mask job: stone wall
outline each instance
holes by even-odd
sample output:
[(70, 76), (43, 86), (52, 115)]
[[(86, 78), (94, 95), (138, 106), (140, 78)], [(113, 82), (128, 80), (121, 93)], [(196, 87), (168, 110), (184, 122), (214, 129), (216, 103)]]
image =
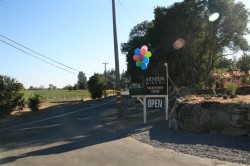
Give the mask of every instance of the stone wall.
[(250, 104), (240, 105), (241, 104), (236, 104), (231, 108), (226, 110), (230, 115), (231, 116), (231, 120), (228, 125), (228, 127), (224, 128), (222, 131), (223, 134), (234, 135), (247, 135), (247, 133), (250, 137)]
[(178, 122), (180, 129), (195, 132), (220, 132), (226, 135), (246, 135), (250, 136), (250, 104), (233, 104), (214, 102), (205, 102), (197, 104), (186, 103), (182, 102), (177, 104), (176, 111), (176, 118)]

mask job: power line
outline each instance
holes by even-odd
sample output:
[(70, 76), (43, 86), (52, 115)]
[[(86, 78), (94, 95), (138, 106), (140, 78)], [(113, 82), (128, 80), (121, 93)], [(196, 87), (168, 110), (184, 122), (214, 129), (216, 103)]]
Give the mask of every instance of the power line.
[(25, 51), (7, 42), (1, 39), (0, 40), (0, 41), (16, 49), (29, 55), (33, 57), (46, 63), (60, 69), (70, 73), (73, 74), (78, 74), (76, 73), (75, 73), (60, 67), (55, 65), (40, 58)]
[(130, 15), (128, 11), (124, 6), (120, 0), (118, 0), (119, 3), (125, 12), (132, 23), (134, 26), (135, 24), (135, 23)]
[(73, 68), (61, 63), (46, 56), (31, 49), (17, 42), (16, 42), (13, 40), (5, 36), (1, 35), (0, 36), (20, 46), (36, 54), (38, 54), (38, 55), (43, 57), (54, 62), (70, 69), (75, 71), (79, 72), (79, 70)]

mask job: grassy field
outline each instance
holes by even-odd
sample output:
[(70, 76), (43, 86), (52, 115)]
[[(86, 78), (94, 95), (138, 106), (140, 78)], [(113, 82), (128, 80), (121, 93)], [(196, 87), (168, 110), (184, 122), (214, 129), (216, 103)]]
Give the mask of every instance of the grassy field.
[[(89, 98), (90, 96), (90, 92), (89, 94), (88, 90), (74, 90), (70, 91), (66, 90), (27, 90), (23, 91), (25, 99), (27, 99), (32, 96), (32, 95), (37, 94), (41, 96), (42, 96), (43, 101), (50, 101), (65, 100), (69, 100), (80, 99)], [(115, 92), (114, 90), (108, 90), (105, 92), (109, 95)]]

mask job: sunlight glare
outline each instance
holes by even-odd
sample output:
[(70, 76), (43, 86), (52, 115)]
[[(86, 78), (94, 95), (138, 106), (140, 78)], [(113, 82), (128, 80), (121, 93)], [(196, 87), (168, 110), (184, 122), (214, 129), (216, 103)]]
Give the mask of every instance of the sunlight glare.
[(219, 17), (220, 16), (219, 13), (214, 13), (209, 16), (209, 21), (212, 22), (216, 21)]
[(183, 47), (184, 47), (185, 43), (185, 40), (181, 38), (179, 39), (177, 39), (173, 44), (174, 49), (179, 49)]

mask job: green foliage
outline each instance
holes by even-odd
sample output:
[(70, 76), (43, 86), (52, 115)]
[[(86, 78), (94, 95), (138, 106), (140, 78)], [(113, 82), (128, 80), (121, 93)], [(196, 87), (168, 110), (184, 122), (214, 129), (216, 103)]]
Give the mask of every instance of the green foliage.
[(127, 72), (123, 71), (121, 74), (121, 80), (120, 81), (121, 89), (128, 89), (131, 85), (131, 81), (129, 77)]
[(231, 67), (235, 64), (234, 63), (232, 59), (229, 59), (225, 57), (220, 57), (218, 60), (217, 64), (215, 66), (216, 68), (223, 69), (228, 69), (233, 68)]
[(237, 64), (238, 68), (242, 70), (243, 71), (249, 71), (250, 69), (250, 55), (243, 55), (237, 62)]
[[(149, 46), (149, 49), (153, 55), (150, 63), (163, 63), (167, 62), (169, 67), (169, 75), (178, 86), (193, 84), (201, 81), (205, 81), (212, 70), (218, 63), (221, 57), (225, 57), (225, 50), (229, 49), (235, 52), (240, 50), (244, 51), (248, 49), (248, 44), (244, 36), (244, 35), (248, 33), (247, 25), (248, 21), (248, 12), (242, 3), (237, 3), (233, 0), (200, 1), (194, 0), (185, 0), (180, 3), (176, 3), (168, 8), (164, 7), (156, 7), (154, 13), (154, 19), (151, 23), (146, 21), (137, 25), (131, 30), (130, 37), (127, 43), (123, 43), (121, 46), (122, 53), (126, 54), (127, 58), (127, 70), (132, 82), (140, 83), (143, 71), (136, 67), (133, 58), (135, 48), (140, 47), (145, 44)], [(173, 43), (180, 38), (185, 39), (185, 46), (179, 49), (173, 49)], [(219, 19), (211, 23), (208, 18), (215, 11), (219, 13), (220, 15)]]
[(216, 91), (216, 84), (214, 82), (212, 85), (212, 91), (214, 96), (217, 96)]
[(23, 91), (25, 99), (27, 100), (30, 96), (31, 97), (36, 94), (41, 95), (43, 99), (48, 101), (59, 100), (66, 100), (77, 99), (87, 97), (89, 97), (90, 94), (89, 94), (88, 90), (69, 90), (71, 91), (65, 90), (26, 90), (24, 91)]
[(208, 100), (209, 98), (210, 100), (212, 96), (208, 94), (206, 94), (205, 96), (204, 94), (204, 99)]
[(242, 78), (242, 83), (246, 85), (250, 85), (250, 76), (249, 72), (245, 72)]
[(220, 93), (219, 93), (215, 96), (219, 97), (223, 97), (224, 96)]
[(104, 72), (105, 77), (106, 77), (108, 82), (107, 83), (107, 87), (105, 88), (110, 89), (115, 89), (116, 79), (116, 74), (114, 69), (110, 69), (112, 70), (107, 70), (105, 75), (105, 73)]
[(77, 83), (75, 85), (74, 83), (73, 90), (78, 90), (79, 87)]
[(13, 78), (7, 76), (1, 75), (0, 76), (0, 117), (3, 117), (10, 114), (13, 110), (14, 108), (19, 107), (19, 109), (22, 109), (24, 106), (24, 104), (23, 93), (20, 91), (24, 89), (23, 85), (17, 81)]
[[(126, 60), (128, 63), (127, 67), (127, 71), (133, 83), (140, 83), (141, 81), (141, 77), (143, 73), (142, 70), (135, 66), (135, 63), (133, 59), (134, 51), (135, 48), (138, 48), (142, 46), (143, 45), (148, 43), (148, 30), (150, 26), (151, 28), (152, 23), (147, 21), (145, 21), (139, 24), (134, 27), (133, 28), (130, 33), (129, 40), (127, 43), (122, 43), (121, 48), (122, 53), (126, 54)], [(155, 56), (152, 56), (151, 58), (151, 62), (154, 62), (155, 58)]]
[(82, 71), (80, 73), (79, 71), (78, 78), (77, 86), (78, 84), (78, 89), (83, 90), (83, 89), (87, 89), (87, 79), (85, 75), (85, 72), (84, 74)]
[(102, 96), (104, 91), (106, 86), (107, 86), (107, 82), (108, 82), (106, 77), (105, 77), (101, 74), (99, 74), (95, 73), (94, 75), (90, 77), (88, 82), (87, 83), (89, 92), (91, 93), (91, 98), (94, 99), (98, 98), (99, 100)]
[(235, 96), (236, 95), (236, 91), (238, 87), (238, 84), (233, 82), (230, 82), (228, 85), (228, 89), (230, 96)]
[(29, 98), (28, 99), (28, 107), (29, 107), (31, 111), (36, 112), (34, 111), (39, 111), (40, 104), (42, 103), (42, 97), (40, 95), (36, 94), (35, 95)]
[(63, 90), (67, 90), (70, 91), (74, 88), (70, 85), (66, 85), (68, 86), (63, 87)]
[(223, 98), (224, 100), (229, 98), (228, 97), (227, 95), (223, 95)]

